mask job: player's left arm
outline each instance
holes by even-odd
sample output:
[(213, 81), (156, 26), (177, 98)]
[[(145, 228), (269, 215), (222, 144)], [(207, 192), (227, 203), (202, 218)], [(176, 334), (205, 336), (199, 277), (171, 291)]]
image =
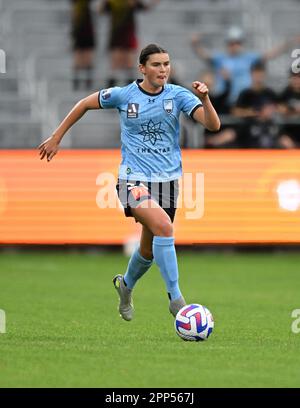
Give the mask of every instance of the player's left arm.
[(211, 102), (208, 94), (208, 90), (207, 86), (203, 83), (198, 81), (193, 82), (193, 88), (196, 90), (196, 94), (202, 102), (202, 106), (198, 107), (193, 114), (193, 119), (200, 123), (207, 129), (210, 131), (218, 131), (221, 125), (220, 120), (217, 113), (214, 108)]

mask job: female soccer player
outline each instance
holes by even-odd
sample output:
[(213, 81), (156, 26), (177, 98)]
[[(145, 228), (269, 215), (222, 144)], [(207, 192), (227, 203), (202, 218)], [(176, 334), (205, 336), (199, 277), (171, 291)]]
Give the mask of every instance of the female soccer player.
[(179, 287), (177, 259), (174, 244), (173, 227), (178, 191), (178, 180), (182, 173), (179, 140), (179, 116), (182, 111), (211, 131), (217, 131), (220, 126), (219, 118), (209, 98), (207, 85), (198, 81), (192, 82), (198, 97), (183, 87), (167, 83), (170, 70), (170, 60), (167, 51), (155, 44), (150, 44), (142, 50), (139, 59), (139, 69), (144, 78), (123, 87), (115, 87), (97, 92), (79, 101), (61, 123), (51, 136), (39, 146), (41, 160), (46, 157), (49, 162), (58, 151), (60, 141), (69, 128), (83, 116), (88, 110), (97, 109), (118, 108), (121, 126), (122, 157), (117, 188), (118, 196), (125, 210), (125, 215), (134, 217), (143, 226), (139, 248), (131, 255), (125, 275), (118, 275), (112, 280), (120, 298), (119, 313), (124, 320), (132, 320), (133, 314), (132, 291), (136, 283), (150, 267), (154, 259), (158, 266), (165, 282), (169, 299), (169, 310), (175, 316), (180, 308), (186, 304)]

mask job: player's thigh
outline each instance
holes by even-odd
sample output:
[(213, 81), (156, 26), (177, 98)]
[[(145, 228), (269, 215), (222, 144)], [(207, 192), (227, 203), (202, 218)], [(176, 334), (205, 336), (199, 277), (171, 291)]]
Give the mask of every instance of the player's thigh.
[(171, 220), (167, 213), (162, 209), (156, 201), (150, 199), (144, 201), (138, 206), (135, 208), (131, 208), (131, 212), (135, 219), (150, 230), (154, 236), (173, 236), (173, 228)]

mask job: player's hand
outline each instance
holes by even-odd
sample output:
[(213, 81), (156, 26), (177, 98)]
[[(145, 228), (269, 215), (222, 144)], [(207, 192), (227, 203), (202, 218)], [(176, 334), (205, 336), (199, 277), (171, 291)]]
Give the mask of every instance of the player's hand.
[(59, 147), (59, 143), (57, 142), (53, 136), (47, 139), (42, 143), (38, 146), (41, 161), (46, 155), (48, 163), (55, 155), (56, 155)]
[(201, 99), (199, 100), (205, 99), (208, 95), (209, 91), (207, 85), (199, 81), (194, 81), (192, 85), (193, 85), (193, 87), (196, 91), (197, 96)]

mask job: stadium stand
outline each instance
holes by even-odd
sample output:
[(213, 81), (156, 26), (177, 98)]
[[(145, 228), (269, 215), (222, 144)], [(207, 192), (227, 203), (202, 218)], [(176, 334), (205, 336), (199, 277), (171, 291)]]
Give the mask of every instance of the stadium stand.
[[(72, 60), (70, 42), (70, 2), (66, 0), (0, 0), (0, 48), (5, 51), (7, 58), (7, 69), (5, 74), (0, 74), (0, 148), (31, 148), (50, 135), (64, 115), (86, 92), (72, 90), (71, 75)], [(277, 0), (184, 0), (162, 0), (154, 10), (148, 13), (140, 13), (138, 17), (140, 46), (156, 41), (170, 51), (176, 73), (187, 87), (204, 66), (192, 51), (189, 41), (192, 34), (196, 31), (204, 33), (209, 37), (207, 46), (213, 49), (221, 49), (224, 45), (224, 33), (232, 24), (242, 26), (247, 34), (247, 43), (250, 48), (262, 51), (282, 41), (286, 36), (296, 34), (298, 30), (300, 15), (299, 4), (294, 0), (281, 1)], [(119, 125), (114, 112), (100, 111), (85, 116), (70, 132), (63, 140), (62, 146), (78, 148), (110, 148), (119, 146)], [(108, 17), (96, 15), (97, 0), (93, 4), (95, 10), (94, 17), (97, 28), (98, 46), (96, 57), (96, 90), (103, 87), (108, 70), (108, 62), (106, 56)], [(269, 64), (271, 84), (276, 91), (282, 89), (286, 82), (288, 68), (291, 64), (291, 56), (286, 54)], [(194, 137), (187, 145), (191, 147), (201, 147), (201, 137), (198, 142)]]

